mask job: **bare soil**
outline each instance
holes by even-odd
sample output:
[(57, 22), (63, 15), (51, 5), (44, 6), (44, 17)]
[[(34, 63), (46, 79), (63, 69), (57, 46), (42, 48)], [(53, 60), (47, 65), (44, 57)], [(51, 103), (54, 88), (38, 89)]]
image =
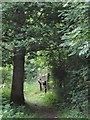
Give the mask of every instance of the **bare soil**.
[(36, 113), (40, 116), (42, 117), (40, 118), (57, 118), (57, 109), (54, 107), (42, 106), (35, 104), (33, 104), (33, 111), (34, 109)]

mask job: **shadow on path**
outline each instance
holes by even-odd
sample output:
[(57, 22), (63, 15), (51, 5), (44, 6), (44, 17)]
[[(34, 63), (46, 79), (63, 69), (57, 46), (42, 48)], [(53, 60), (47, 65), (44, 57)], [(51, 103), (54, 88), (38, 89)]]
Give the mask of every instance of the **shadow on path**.
[(42, 118), (57, 118), (57, 109), (56, 108), (52, 106), (52, 107), (45, 106), (41, 106), (33, 103), (26, 103), (26, 105), (28, 109), (28, 111), (32, 111), (39, 115), (41, 119)]

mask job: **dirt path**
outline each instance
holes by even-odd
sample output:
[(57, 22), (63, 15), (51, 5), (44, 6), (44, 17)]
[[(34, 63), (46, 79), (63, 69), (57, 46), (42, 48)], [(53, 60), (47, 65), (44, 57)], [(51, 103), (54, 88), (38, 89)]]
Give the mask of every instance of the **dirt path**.
[(46, 118), (57, 118), (57, 115), (55, 111), (51, 108), (41, 108), (37, 109), (39, 111), (37, 113), (42, 116)]
[(29, 88), (30, 92), (28, 92), (28, 88), (25, 95), (26, 104), (27, 103), (30, 110), (32, 107), (32, 109), (36, 114), (40, 116), (40, 118), (57, 118), (57, 114), (58, 110), (54, 107), (49, 104), (48, 102), (44, 102), (44, 99), (48, 97), (49, 96), (48, 93), (46, 95), (43, 91), (41, 92), (40, 93), (39, 86), (35, 86), (38, 84), (33, 83), (35, 84), (31, 84), (33, 85), (29, 87), (30, 89)]
[(56, 113), (55, 108), (42, 106), (37, 106), (36, 109), (37, 109), (37, 113), (43, 117), (48, 118), (57, 118), (57, 111)]
[(40, 116), (42, 117), (40, 118), (57, 118), (57, 112), (56, 108), (52, 107), (45, 106), (41, 106), (36, 104), (31, 104), (32, 107), (35, 112)]

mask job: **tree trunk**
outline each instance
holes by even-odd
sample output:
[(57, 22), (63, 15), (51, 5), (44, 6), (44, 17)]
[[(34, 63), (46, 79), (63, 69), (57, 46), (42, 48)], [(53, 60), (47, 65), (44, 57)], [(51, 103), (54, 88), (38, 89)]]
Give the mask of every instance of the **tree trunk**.
[(23, 88), (24, 86), (24, 66), (25, 52), (25, 48), (18, 48), (14, 47), (14, 56), (13, 63), (14, 61), (13, 66), (13, 78), (12, 85), (11, 96), (11, 100), (10, 101), (18, 105), (21, 105), (25, 103), (24, 96)]

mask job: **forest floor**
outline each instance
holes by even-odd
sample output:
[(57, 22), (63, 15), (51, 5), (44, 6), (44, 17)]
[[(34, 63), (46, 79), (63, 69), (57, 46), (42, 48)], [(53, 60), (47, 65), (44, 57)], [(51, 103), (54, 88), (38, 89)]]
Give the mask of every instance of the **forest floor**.
[[(25, 88), (25, 96), (26, 102), (30, 107), (31, 108), (41, 117), (39, 118), (57, 118), (58, 115), (57, 114), (58, 112), (56, 107), (51, 104), (54, 98), (55, 97), (51, 95), (54, 94), (51, 92), (47, 92), (45, 95), (44, 91), (40, 92), (38, 83), (35, 84), (37, 85), (33, 84), (32, 85), (30, 88), (30, 90), (29, 94), (27, 88)], [(51, 100), (50, 95), (52, 98)], [(34, 89), (34, 90), (31, 89), (35, 88)], [(48, 97), (49, 95), (49, 99)]]
[(29, 102), (30, 107), (35, 111), (36, 115), (37, 113), (40, 117), (41, 118), (57, 118), (57, 110), (56, 112), (55, 108), (46, 106), (43, 105), (43, 106), (38, 105), (38, 103), (36, 104), (32, 104), (31, 106)]
[(57, 94), (56, 96), (55, 91), (52, 90), (48, 91), (45, 95), (44, 91), (44, 89), (41, 93), (39, 89), (39, 84), (36, 82), (29, 83), (25, 82), (24, 85), (25, 100), (26, 104), (23, 106), (11, 106), (9, 102), (10, 98), (11, 89), (10, 87), (11, 85), (4, 86), (2, 90), (2, 92), (0, 88), (0, 93), (2, 93), (2, 110), (3, 108), (2, 112), (3, 118), (7, 119), (8, 118), (39, 118), (37, 119), (42, 118), (47, 118), (45, 119), (52, 118), (85, 118), (85, 119), (88, 118), (88, 116), (86, 117), (82, 112), (80, 112), (78, 108), (74, 108), (73, 110), (72, 106), (71, 108), (69, 103), (66, 107), (65, 103), (64, 105), (56, 100), (58, 100)]

